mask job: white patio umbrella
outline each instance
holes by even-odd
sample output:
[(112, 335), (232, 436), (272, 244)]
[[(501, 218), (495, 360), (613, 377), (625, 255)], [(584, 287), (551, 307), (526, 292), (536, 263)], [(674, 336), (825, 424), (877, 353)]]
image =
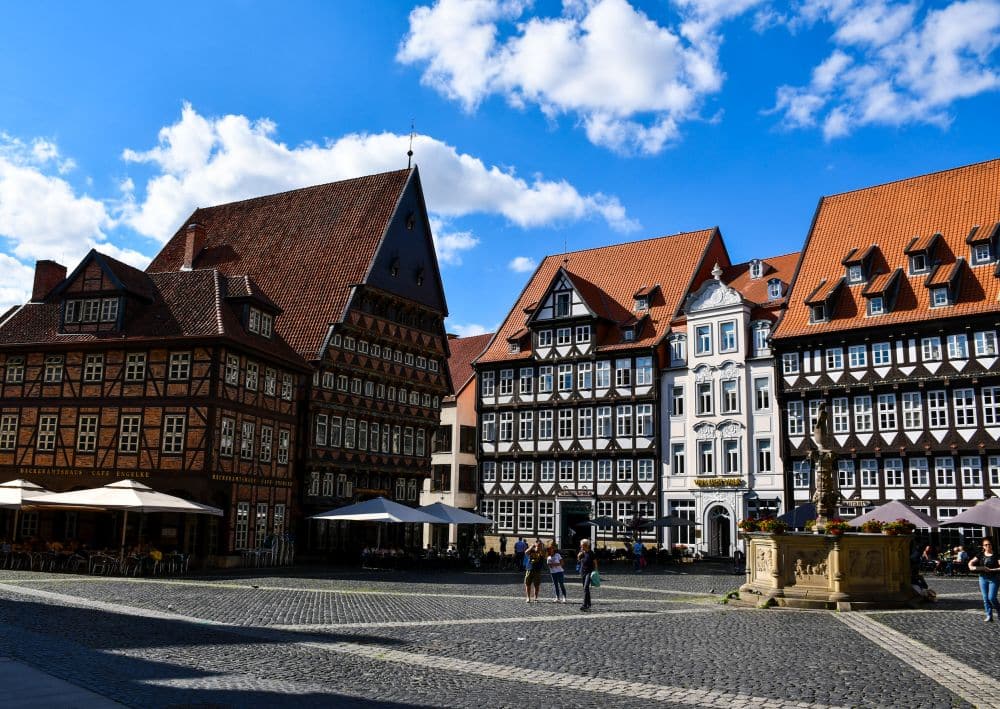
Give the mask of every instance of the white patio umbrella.
[(493, 521), (491, 518), (476, 514), (441, 502), (426, 505), (418, 509), (439, 519), (437, 523), (454, 524), (477, 524), (492, 525)]
[(1000, 498), (994, 497), (981, 501), (974, 506), (952, 518), (948, 518), (943, 524), (951, 525), (955, 524), (978, 525), (990, 527), (1000, 527)]
[(899, 519), (904, 519), (918, 527), (936, 528), (940, 525), (938, 521), (900, 501), (895, 500), (882, 505), (867, 513), (848, 521), (849, 526), (859, 527), (866, 522), (872, 520), (883, 522), (890, 522)]
[(50, 493), (33, 497), (31, 503), (37, 506), (68, 507), (80, 507), (109, 510), (120, 510), (124, 512), (121, 537), (121, 554), (123, 558), (128, 513), (167, 512), (223, 516), (222, 510), (217, 508), (158, 492), (136, 480), (124, 479), (102, 487), (61, 493)]
[(14, 523), (12, 541), (16, 541), (18, 517), (21, 509), (30, 503), (33, 497), (45, 494), (51, 494), (47, 489), (23, 479), (15, 479), (0, 484), (0, 509), (14, 509)]
[[(418, 509), (405, 506), (382, 497), (378, 497), (373, 499), (310, 516), (310, 519), (340, 521), (364, 521), (394, 523), (423, 523), (440, 524), (442, 520)], [(380, 547), (381, 531), (381, 525), (378, 529), (377, 546)]]

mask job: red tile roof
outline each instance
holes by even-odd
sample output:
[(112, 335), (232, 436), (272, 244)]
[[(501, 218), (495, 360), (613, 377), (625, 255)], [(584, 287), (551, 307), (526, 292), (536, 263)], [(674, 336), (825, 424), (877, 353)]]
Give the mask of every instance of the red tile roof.
[(449, 339), (450, 356), (447, 361), (454, 388), (454, 396), (457, 396), (472, 378), (474, 374), (472, 363), (483, 351), (493, 336), (493, 332), (480, 335)]
[(509, 352), (506, 340), (526, 324), (525, 308), (543, 298), (560, 268), (564, 267), (582, 296), (598, 315), (620, 325), (634, 320), (633, 295), (641, 289), (659, 285), (659, 293), (653, 297), (649, 310), (650, 321), (632, 342), (624, 342), (613, 327), (610, 334), (596, 344), (599, 349), (622, 349), (653, 346), (669, 331), (670, 323), (691, 286), (704, 280), (717, 260), (724, 267), (730, 263), (717, 227), (703, 230), (556, 255), (546, 257), (536, 270), (478, 363), (522, 359), (532, 356), (528, 348), (515, 355)]
[[(1000, 311), (1000, 283), (992, 267), (965, 267), (955, 305), (931, 310), (925, 284), (926, 274), (909, 275), (905, 250), (915, 238), (941, 233), (932, 255), (946, 269), (970, 252), (965, 239), (975, 225), (991, 229), (1000, 219), (1000, 160), (994, 160), (821, 198), (805, 247), (803, 257), (789, 295), (789, 306), (777, 328), (776, 339), (934, 319), (960, 317)], [(893, 311), (881, 316), (866, 317), (861, 287), (844, 287), (834, 300), (830, 321), (810, 325), (806, 299), (824, 279), (832, 281), (845, 275), (841, 260), (852, 247), (862, 253), (874, 245), (879, 248), (872, 261), (875, 271), (886, 273), (902, 267), (898, 294)]]
[[(750, 276), (751, 261), (733, 265), (725, 269), (722, 278), (725, 283), (740, 292), (745, 299), (757, 305), (776, 305), (784, 303), (784, 295), (791, 280), (800, 255), (799, 251), (778, 256), (761, 259), (762, 267), (762, 275), (755, 279)], [(775, 278), (783, 283), (783, 297), (776, 299), (769, 299), (768, 294), (768, 282)]]
[(179, 270), (183, 263), (187, 226), (195, 222), (205, 229), (205, 246), (194, 261), (195, 268), (216, 268), (226, 275), (247, 274), (285, 311), (275, 328), (308, 361), (318, 358), (330, 324), (341, 321), (353, 285), (363, 282), (404, 189), (413, 171), (401, 170), (326, 184), (197, 210), (184, 222), (147, 269), (148, 273)]

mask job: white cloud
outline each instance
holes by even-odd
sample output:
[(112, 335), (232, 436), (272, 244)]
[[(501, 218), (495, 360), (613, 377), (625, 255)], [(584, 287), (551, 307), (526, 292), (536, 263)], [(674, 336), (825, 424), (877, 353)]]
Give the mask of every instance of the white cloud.
[(452, 231), (446, 221), (441, 219), (431, 217), (430, 222), (431, 229), (435, 244), (437, 257), (440, 264), (453, 265), (462, 265), (461, 253), (472, 249), (479, 244), (479, 239), (468, 231)]
[(446, 325), (446, 330), (461, 337), (468, 337), (485, 334), (491, 331), (491, 330), (482, 325), (474, 323), (462, 324), (448, 322)]
[(515, 272), (522, 273), (534, 271), (538, 263), (532, 258), (524, 256), (517, 256), (508, 263), (508, 268)]
[(1000, 0), (958, 0), (940, 8), (921, 11), (915, 2), (895, 3), (884, 0), (807, 0), (789, 25), (793, 27), (824, 22), (834, 26), (832, 41), (838, 46), (815, 70), (808, 86), (779, 86), (773, 111), (782, 114), (784, 125), (793, 128), (820, 126), (827, 141), (842, 136), (866, 125), (904, 125), (918, 122), (946, 127), (952, 120), (950, 109), (956, 101), (1000, 88), (1000, 76), (995, 69), (994, 54), (1000, 43)]
[(26, 302), (30, 298), (34, 273), (33, 269), (8, 255), (0, 252), (0, 315), (13, 305)]
[(565, 1), (561, 17), (532, 16), (518, 23), (530, 3), (499, 0), (438, 0), (431, 6), (420, 6), (411, 12), (409, 32), (400, 44), (397, 61), (423, 66), (422, 82), (471, 110), (490, 95), (500, 95), (516, 108), (535, 104), (549, 119), (570, 113), (578, 118), (591, 142), (622, 153), (656, 154), (678, 137), (680, 123), (697, 118), (703, 98), (720, 90), (724, 78), (718, 61), (718, 25), (758, 4), (762, 0), (679, 0), (682, 21), (678, 31), (660, 25), (625, 0)]
[[(253, 121), (239, 114), (207, 119), (185, 104), (180, 121), (160, 131), (158, 146), (146, 151), (127, 150), (122, 154), (126, 161), (152, 164), (159, 172), (145, 184), (145, 199), (137, 202), (128, 189), (124, 220), (139, 232), (162, 241), (168, 238), (195, 207), (223, 203), (254, 196), (404, 167), (409, 136), (392, 134), (350, 134), (320, 145), (310, 143), (291, 148), (275, 139), (276, 127), (269, 119)], [(485, 165), (481, 160), (430, 136), (416, 136), (413, 146), (428, 204), (441, 225), (448, 219), (474, 214), (496, 214), (521, 227), (537, 227), (598, 217), (620, 232), (637, 229), (618, 199), (600, 193), (582, 194), (565, 180), (549, 180), (537, 175), (528, 180), (517, 176), (514, 170)], [(446, 261), (479, 241), (472, 234), (461, 231), (437, 235)]]

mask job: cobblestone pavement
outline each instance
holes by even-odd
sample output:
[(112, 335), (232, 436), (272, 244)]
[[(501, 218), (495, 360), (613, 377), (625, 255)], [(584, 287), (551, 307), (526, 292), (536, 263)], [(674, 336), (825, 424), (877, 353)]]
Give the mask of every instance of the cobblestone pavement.
[[(298, 704), (347, 706), (632, 707), (642, 704), (669, 707), (882, 707), (1000, 706), (1000, 684), (993, 680), (1000, 644), (1000, 627), (984, 624), (974, 579), (932, 579), (941, 601), (925, 610), (841, 614), (822, 612), (736, 609), (719, 600), (740, 581), (726, 569), (702, 563), (680, 572), (635, 574), (607, 572), (592, 613), (580, 613), (575, 604), (525, 603), (516, 573), (447, 573), (278, 570), (171, 579), (124, 579), (0, 571), (0, 653), (126, 705), (149, 707), (185, 705), (271, 706), (292, 696)], [(579, 583), (573, 579), (569, 596), (579, 598)]]

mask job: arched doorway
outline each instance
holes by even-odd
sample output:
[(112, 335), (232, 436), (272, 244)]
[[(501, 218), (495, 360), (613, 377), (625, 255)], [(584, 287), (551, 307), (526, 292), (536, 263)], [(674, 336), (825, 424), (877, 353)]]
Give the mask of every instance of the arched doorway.
[(731, 518), (728, 510), (723, 505), (715, 505), (708, 512), (708, 552), (710, 556), (729, 557), (732, 553), (732, 545)]

